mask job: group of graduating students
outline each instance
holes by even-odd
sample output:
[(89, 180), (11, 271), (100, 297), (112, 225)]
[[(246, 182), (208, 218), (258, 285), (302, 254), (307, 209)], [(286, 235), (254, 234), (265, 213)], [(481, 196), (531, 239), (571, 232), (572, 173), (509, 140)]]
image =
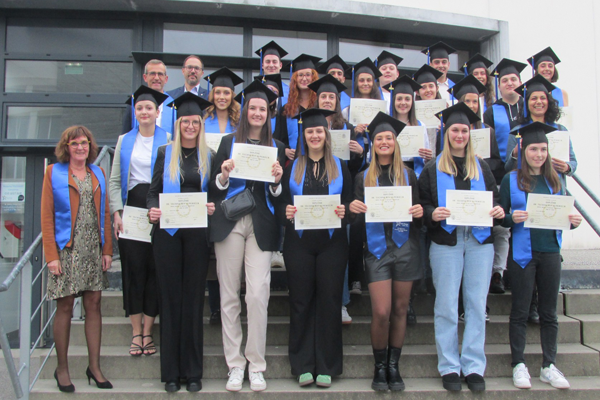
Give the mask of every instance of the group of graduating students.
[[(224, 353), (229, 371), (226, 390), (241, 391), (247, 369), (252, 391), (265, 390), (267, 313), (272, 253), (281, 249), (280, 236), (284, 229), (283, 252), (288, 280), (290, 308), (289, 360), (300, 386), (330, 387), (333, 377), (343, 373), (343, 348), (340, 312), (350, 249), (347, 225), (351, 225), (358, 234), (372, 306), (371, 340), (375, 362), (373, 390), (404, 390), (399, 366), (413, 281), (423, 278), (426, 258), (430, 261), (435, 292), (435, 332), (439, 371), (446, 390), (461, 390), (461, 372), (470, 390), (484, 391), (486, 299), (496, 264), (507, 264), (513, 280), (510, 338), (516, 387), (531, 387), (523, 356), (526, 325), (535, 285), (538, 291), (543, 357), (540, 379), (557, 387), (568, 387), (568, 382), (555, 366), (557, 334), (556, 302), (560, 278), (560, 231), (524, 228), (527, 193), (565, 194), (565, 174), (573, 173), (577, 165), (573, 153), (570, 164), (550, 157), (546, 133), (557, 129), (558, 106), (552, 96), (556, 90), (540, 65), (557, 64), (557, 57), (549, 48), (531, 59), (537, 76), (521, 86), (519, 75), (525, 65), (505, 58), (495, 67), (502, 98), (494, 102), (489, 61), (478, 54), (465, 65), (465, 79), (455, 85), (447, 78), (451, 48), (441, 42), (424, 50), (430, 60), (412, 76), (399, 76), (400, 57), (384, 51), (374, 63), (368, 58), (349, 68), (338, 55), (317, 67), (319, 58), (303, 54), (291, 62), (290, 86), (281, 81), (283, 49), (273, 41), (257, 51), (261, 58), (261, 75), (234, 97), (234, 88), (243, 81), (225, 67), (207, 77), (210, 102), (186, 92), (167, 106), (175, 108), (172, 134), (155, 125), (159, 107), (167, 96), (143, 86), (130, 99), (138, 126), (118, 139), (110, 184), (110, 206), (116, 234), (123, 231), (120, 215), (124, 205), (148, 209), (148, 220), (154, 224), (151, 244), (119, 238), (123, 266), (125, 307), (134, 328), (131, 356), (150, 355), (156, 352), (151, 333), (153, 319), (161, 312), (161, 378), (168, 392), (178, 391), (183, 380), (188, 391), (200, 391), (203, 366), (203, 302), (211, 244), (217, 261)], [(443, 85), (449, 86), (445, 97), (458, 103), (441, 112), (436, 155), (426, 142), (417, 157), (403, 159), (397, 138), (405, 127), (423, 125), (415, 116), (415, 101), (440, 98)], [(159, 193), (208, 192), (209, 228), (163, 229), (160, 225)], [(412, 222), (365, 223), (365, 187), (412, 186)], [(493, 191), (493, 228), (454, 226), (447, 222), (453, 212), (446, 207), (446, 190)], [(294, 229), (296, 195), (340, 195), (340, 203), (334, 212), (341, 221), (341, 228), (302, 231)], [(231, 154), (235, 143), (277, 147), (277, 160), (272, 166), (273, 183), (230, 177), (236, 166)], [(348, 124), (350, 97), (388, 100), (390, 113), (379, 113), (370, 124)], [(471, 129), (481, 127), (480, 104), (486, 109), (484, 120), (491, 128), (491, 158), (483, 160), (475, 155), (470, 138)], [(350, 160), (343, 161), (333, 155), (331, 129), (351, 129)], [(221, 204), (250, 197), (255, 204), (232, 218)], [(247, 339), (243, 353), (240, 290), (244, 279), (248, 327)], [(461, 353), (458, 340), (459, 293), (462, 289), (465, 326)], [(216, 152), (208, 148), (205, 133), (231, 133), (223, 138)], [(345, 93), (344, 79), (352, 75), (352, 97)], [(582, 217), (571, 215), (572, 228), (578, 226)], [(514, 233), (508, 255), (508, 228)], [(498, 235), (506, 245), (496, 244)]]

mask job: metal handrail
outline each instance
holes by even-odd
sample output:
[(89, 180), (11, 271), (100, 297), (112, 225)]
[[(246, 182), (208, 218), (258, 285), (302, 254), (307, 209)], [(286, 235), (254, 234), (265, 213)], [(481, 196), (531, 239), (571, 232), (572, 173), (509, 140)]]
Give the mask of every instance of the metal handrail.
[[(41, 269), (36, 277), (32, 279), (32, 270), (31, 259), (34, 253), (42, 242), (42, 234), (40, 233), (24, 253), (5, 280), (0, 285), (0, 293), (7, 291), (21, 274), (20, 315), (19, 334), (20, 338), (19, 359), (20, 367), (18, 371), (11, 350), (7, 335), (3, 327), (2, 320), (0, 315), (0, 342), (11, 381), (17, 399), (29, 400), (29, 394), (48, 360), (55, 346), (53, 343), (35, 376), (30, 383), (30, 359), (35, 349), (51, 325), (56, 313), (56, 309), (52, 312), (36, 340), (31, 345), (31, 324), (33, 319), (40, 311), (48, 295), (43, 297), (32, 314), (31, 298), (32, 288), (47, 268), (47, 262)], [(114, 155), (114, 149), (104, 145), (93, 165), (98, 165), (109, 153)], [(79, 298), (74, 302), (74, 307), (78, 306)]]
[[(588, 223), (598, 236), (600, 236), (600, 226), (593, 218), (587, 210), (575, 199), (574, 202), (574, 206)], [(584, 181), (575, 173), (571, 176), (573, 179), (590, 198), (600, 207), (600, 199)], [(570, 191), (566, 189), (567, 194), (574, 197)]]

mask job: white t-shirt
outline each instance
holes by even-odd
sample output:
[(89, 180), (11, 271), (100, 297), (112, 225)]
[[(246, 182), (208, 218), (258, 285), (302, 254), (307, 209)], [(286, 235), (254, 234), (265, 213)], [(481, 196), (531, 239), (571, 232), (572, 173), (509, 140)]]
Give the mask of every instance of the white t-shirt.
[(129, 170), (130, 174), (128, 186), (128, 190), (130, 190), (138, 184), (143, 183), (150, 183), (152, 178), (151, 173), (151, 161), (154, 136), (148, 137), (144, 137), (138, 131), (132, 152), (130, 166)]

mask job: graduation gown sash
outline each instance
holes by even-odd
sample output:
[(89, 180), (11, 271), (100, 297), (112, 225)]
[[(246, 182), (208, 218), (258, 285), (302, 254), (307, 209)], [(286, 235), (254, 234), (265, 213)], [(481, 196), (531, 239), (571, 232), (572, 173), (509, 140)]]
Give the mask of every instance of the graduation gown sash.
[(511, 128), (509, 119), (507, 114), (506, 109), (503, 105), (499, 104), (493, 104), (492, 106), (493, 112), (494, 126), (496, 138), (498, 145), (500, 155), (503, 162), (507, 161), (506, 160), (506, 155), (508, 139)]
[(207, 133), (231, 133), (234, 131), (229, 118), (227, 119), (227, 123), (226, 127), (225, 132), (220, 132), (219, 122), (217, 117), (216, 116), (206, 118), (204, 121), (204, 126), (206, 134)]
[(557, 87), (552, 91), (552, 95), (553, 99), (557, 101), (560, 108), (564, 107), (564, 105), (563, 90)]

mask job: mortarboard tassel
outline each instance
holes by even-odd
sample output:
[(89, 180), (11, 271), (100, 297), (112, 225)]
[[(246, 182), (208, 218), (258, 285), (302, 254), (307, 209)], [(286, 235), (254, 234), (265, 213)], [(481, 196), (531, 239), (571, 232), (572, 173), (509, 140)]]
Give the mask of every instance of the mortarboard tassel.
[(136, 121), (135, 114), (135, 103), (134, 94), (132, 93), (131, 97), (132, 101), (131, 112), (131, 128), (132, 130), (135, 129), (137, 120)]
[(427, 57), (427, 63), (429, 66), (430, 62), (430, 53), (429, 46), (426, 53)]
[(207, 83), (208, 81), (207, 86), (207, 92), (210, 92), (210, 76), (207, 77)]
[(516, 136), (516, 144), (518, 151), (518, 157), (517, 161), (518, 169), (521, 169), (522, 158), (521, 147), (521, 136), (519, 131)]
[(494, 72), (495, 81), (495, 85), (496, 99), (499, 99), (498, 82), (498, 71)]
[(175, 104), (173, 103), (172, 121), (173, 133), (175, 133), (175, 125), (176, 117), (177, 111), (176, 113), (177, 108)]
[(452, 105), (453, 107), (454, 105), (455, 98), (454, 95), (454, 88), (451, 88)]
[(531, 57), (532, 59), (532, 79), (535, 75), (535, 69), (536, 71), (535, 64), (535, 57)]
[(440, 151), (442, 151), (444, 146), (444, 128), (443, 115), (444, 114), (440, 115), (440, 123), (441, 121), (440, 130)]
[(464, 77), (467, 77), (468, 75), (468, 68), (466, 62), (463, 66), (464, 72)]
[(260, 75), (263, 75), (263, 50), (261, 47), (260, 52)]
[(302, 117), (298, 120), (298, 134), (300, 137), (301, 156), (305, 156), (304, 136), (304, 133), (302, 127), (303, 124)]
[(352, 70), (352, 98), (356, 97), (355, 96), (355, 70), (353, 65)]
[(393, 117), (394, 117), (395, 105), (395, 97), (394, 90), (393, 86), (390, 86), (390, 100), (389, 115)]
[(528, 86), (524, 85), (523, 93), (524, 107), (523, 112), (525, 120), (527, 119), (527, 113), (528, 105), (526, 104), (527, 102), (527, 95), (526, 97), (527, 91), (527, 87)]
[(246, 92), (242, 91), (241, 102), (241, 109), (243, 109), (245, 100), (245, 93)]
[(290, 65), (290, 80), (292, 79), (293, 71), (293, 62), (291, 62)]

